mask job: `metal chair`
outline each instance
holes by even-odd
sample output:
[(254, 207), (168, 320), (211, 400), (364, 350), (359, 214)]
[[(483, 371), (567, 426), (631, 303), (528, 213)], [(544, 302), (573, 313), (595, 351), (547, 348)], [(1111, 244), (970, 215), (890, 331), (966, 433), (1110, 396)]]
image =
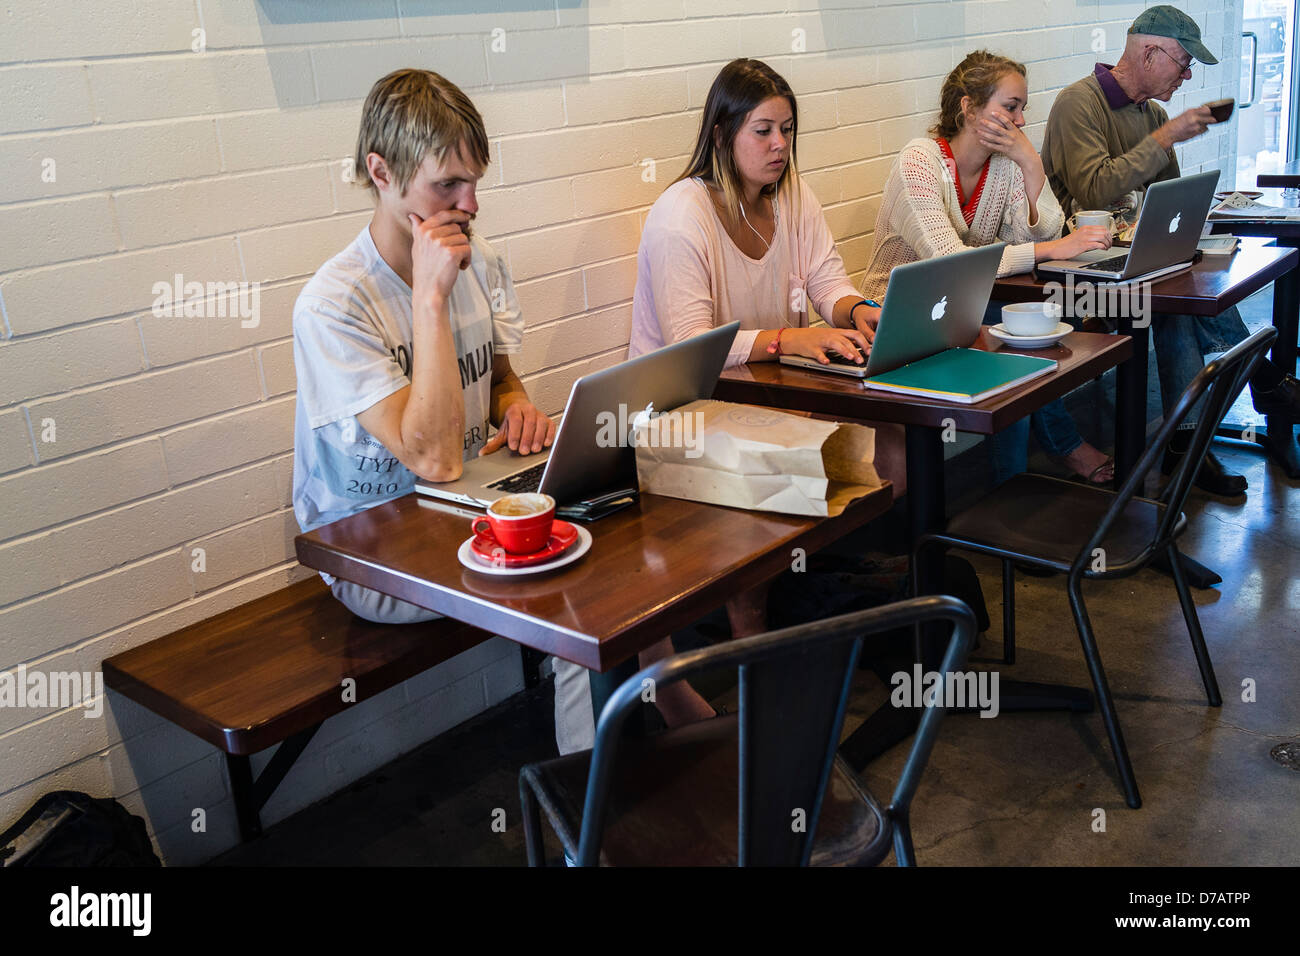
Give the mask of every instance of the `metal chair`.
[[(1014, 658), (1014, 564), (1019, 563), (1066, 573), (1070, 605), (1128, 805), (1139, 809), (1141, 800), (1081, 591), (1083, 579), (1107, 580), (1131, 576), (1162, 556), (1168, 561), (1210, 706), (1221, 706), (1221, 697), (1195, 609), (1181, 565), (1176, 540), (1188, 524), (1182, 511), (1197, 472), (1220, 423), (1277, 333), (1272, 327), (1258, 331), (1204, 367), (1192, 381), (1118, 493), (1041, 475), (1022, 474), (1004, 483), (974, 505), (949, 521), (945, 532), (922, 535), (915, 543), (912, 564), (914, 576), (921, 550), (931, 547), (955, 547), (997, 557), (1002, 560), (1004, 661)], [(1159, 460), (1172, 433), (1202, 397), (1202, 410), (1189, 449), (1157, 500), (1136, 497), (1150, 471)]]
[[(929, 595), (679, 654), (643, 669), (620, 686), (600, 714), (594, 749), (523, 767), (519, 776), (529, 865), (544, 864), (540, 805), (568, 855), (580, 865), (873, 865), (888, 855), (891, 839), (899, 865), (915, 865), (908, 812), (943, 715), (942, 707), (927, 708), (889, 806), (881, 808), (836, 754), (863, 638), (925, 622), (948, 622), (953, 627), (942, 666), (944, 674), (962, 667), (975, 633), (974, 615), (963, 602), (948, 596)], [(645, 693), (708, 670), (739, 668), (739, 712), (636, 739), (623, 734), (624, 721), (648, 698)]]

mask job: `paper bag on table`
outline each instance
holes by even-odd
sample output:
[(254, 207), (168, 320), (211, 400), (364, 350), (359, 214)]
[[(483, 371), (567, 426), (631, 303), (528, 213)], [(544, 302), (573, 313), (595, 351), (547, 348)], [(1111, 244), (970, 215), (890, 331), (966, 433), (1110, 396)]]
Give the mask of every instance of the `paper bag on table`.
[(645, 492), (729, 506), (812, 516), (837, 516), (853, 500), (874, 490), (882, 484), (874, 468), (874, 430), (867, 426), (827, 422), (760, 407), (707, 400), (701, 400), (654, 417), (638, 419), (633, 432), (639, 487)]

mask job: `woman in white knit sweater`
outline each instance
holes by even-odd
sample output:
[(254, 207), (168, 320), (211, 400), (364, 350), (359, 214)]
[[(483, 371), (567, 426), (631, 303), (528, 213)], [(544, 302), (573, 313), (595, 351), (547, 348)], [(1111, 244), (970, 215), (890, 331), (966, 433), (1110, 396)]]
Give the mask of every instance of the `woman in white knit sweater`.
[[(863, 281), (863, 295), (882, 300), (891, 270), (898, 265), (1000, 241), (1007, 243), (998, 270), (999, 277), (1030, 271), (1037, 261), (1070, 258), (1085, 250), (1110, 246), (1110, 235), (1101, 227), (1083, 227), (1060, 239), (1064, 218), (1044, 173), (1041, 160), (1023, 132), (1028, 93), (1023, 64), (981, 50), (968, 55), (947, 77), (942, 87), (940, 117), (929, 138), (914, 139), (905, 146), (889, 175), (876, 225), (872, 259)], [(1031, 416), (1035, 434), (1044, 449), (1079, 475), (1099, 484), (1113, 479), (1112, 460), (1082, 439), (1059, 400)], [(996, 479), (1000, 482), (1026, 468), (1026, 436), (1023, 423), (994, 438)]]

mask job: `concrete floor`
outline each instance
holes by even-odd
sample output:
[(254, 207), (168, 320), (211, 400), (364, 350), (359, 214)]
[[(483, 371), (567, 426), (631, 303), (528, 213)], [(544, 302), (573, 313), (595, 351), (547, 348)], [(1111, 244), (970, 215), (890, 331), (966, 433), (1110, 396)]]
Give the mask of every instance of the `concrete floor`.
[[(1136, 812), (1125, 807), (1100, 714), (1005, 713), (992, 720), (961, 714), (945, 720), (911, 814), (920, 865), (1295, 865), (1300, 862), (1300, 774), (1269, 759), (1272, 746), (1300, 738), (1300, 624), (1300, 520), (1286, 506), (1300, 501), (1300, 490), (1251, 446), (1219, 442), (1215, 453), (1251, 482), (1247, 498), (1235, 501), (1193, 495), (1183, 550), (1220, 572), (1222, 585), (1193, 593), (1224, 698), (1223, 708), (1208, 708), (1172, 582), (1150, 569), (1123, 581), (1091, 583), (1084, 593), (1145, 805)], [(547, 680), (267, 831), (262, 838), (213, 860), (216, 865), (518, 865), (525, 862), (516, 783), (520, 765), (554, 755), (551, 684)], [(1017, 664), (981, 663), (1009, 678), (1090, 685), (1060, 578), (1021, 578), (1017, 581)], [(1069, 403), (1085, 435), (1099, 444), (1108, 440), (1112, 383), (1076, 391)], [(1001, 653), (999, 567), (973, 555), (993, 623), (973, 656), (994, 659)], [(978, 447), (948, 465), (952, 508), (978, 497), (988, 459)], [(907, 741), (871, 763), (862, 779), (885, 802), (911, 741)], [(887, 687), (869, 671), (861, 671), (846, 733), (886, 697)], [(1268, 322), (1271, 293), (1267, 289), (1242, 308), (1251, 329)], [(734, 702), (734, 689), (710, 688), (717, 702)], [(506, 832), (493, 830), (493, 812), (505, 809)], [(1032, 470), (1058, 471), (1039, 455), (1031, 459)], [(1254, 417), (1247, 397), (1237, 406), (1246, 422)], [(1243, 683), (1254, 683), (1254, 701), (1243, 701)]]
[[(1254, 453), (1220, 452), (1222, 458), (1247, 475), (1252, 489), (1243, 505), (1198, 499), (1183, 550), (1220, 571), (1225, 582), (1212, 590), (1193, 592), (1224, 700), (1222, 708), (1208, 707), (1171, 579), (1149, 569), (1130, 579), (1086, 585), (1085, 596), (1143, 800), (1140, 811), (1125, 807), (1100, 714), (1005, 714), (990, 720), (960, 714), (945, 721), (912, 813), (918, 861), (928, 864), (1179, 865), (1300, 864), (1300, 776), (1269, 759), (1272, 746), (1300, 738), (1300, 656), (1296, 649), (1300, 584), (1295, 573), (1300, 527), (1283, 505), (1295, 491)], [(1007, 677), (1089, 686), (1061, 578), (1030, 578), (1017, 581), (1017, 662), (1012, 668), (987, 663)], [(976, 657), (1000, 655), (998, 563), (975, 559), (994, 623)], [(864, 778), (874, 793), (887, 794), (906, 755), (902, 745), (869, 766)], [(885, 696), (878, 688), (854, 702), (871, 707)], [(1097, 807), (1105, 811), (1105, 833), (1092, 829)], [(1243, 701), (1243, 681), (1255, 684), (1255, 702)]]

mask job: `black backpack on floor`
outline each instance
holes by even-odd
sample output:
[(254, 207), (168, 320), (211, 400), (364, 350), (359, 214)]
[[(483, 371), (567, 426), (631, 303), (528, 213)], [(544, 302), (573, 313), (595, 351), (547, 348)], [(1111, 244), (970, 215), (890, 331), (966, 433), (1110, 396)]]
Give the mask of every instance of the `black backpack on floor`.
[(54, 791), (43, 796), (11, 827), (0, 835), (0, 866), (63, 867), (160, 867), (161, 863), (154, 851), (143, 820), (131, 814), (116, 799), (94, 798), (78, 791)]

